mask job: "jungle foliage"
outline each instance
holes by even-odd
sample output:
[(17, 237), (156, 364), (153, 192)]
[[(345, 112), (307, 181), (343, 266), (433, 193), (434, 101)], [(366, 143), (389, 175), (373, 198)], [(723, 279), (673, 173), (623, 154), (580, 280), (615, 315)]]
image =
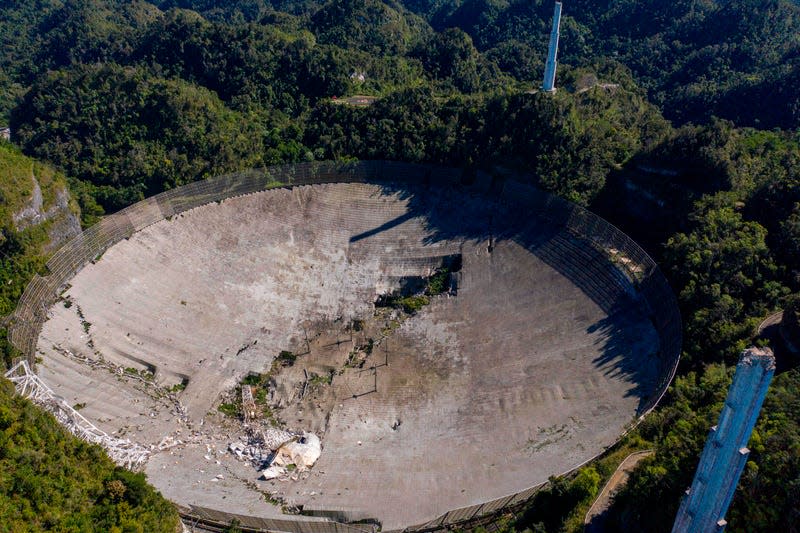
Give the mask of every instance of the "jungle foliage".
[[(643, 438), (655, 444), (656, 454), (638, 466), (625, 490), (616, 497), (612, 512), (613, 522), (619, 531), (667, 531), (673, 520), (682, 494), (690, 484), (709, 428), (716, 423), (740, 350), (753, 343), (756, 327), (771, 311), (784, 307), (794, 314), (800, 294), (800, 246), (794, 218), (800, 202), (800, 137), (795, 133), (735, 129), (731, 123), (716, 121), (704, 127), (687, 126), (673, 132), (669, 139), (647, 154), (646, 162), (676, 171), (669, 181), (690, 200), (691, 209), (679, 219), (660, 251), (664, 268), (678, 296), (684, 323), (684, 352), (680, 373), (660, 408), (646, 419), (638, 431)], [(796, 531), (799, 521), (796, 506), (800, 484), (800, 420), (798, 408), (800, 375), (795, 357), (781, 362), (793, 369), (776, 375), (749, 446), (753, 451), (728, 515), (729, 531)], [(661, 190), (648, 173), (630, 173), (628, 180), (645, 189)]]
[(0, 377), (0, 504), (0, 531), (19, 532), (51, 531), (172, 533), (178, 530), (178, 517), (174, 507), (147, 484), (143, 474), (136, 474), (115, 466), (98, 445), (88, 444), (73, 437), (50, 415), (43, 412), (27, 401), (15, 396), (13, 386)]
[[(651, 99), (661, 107), (666, 117), (677, 122), (704, 121), (713, 116), (730, 119), (743, 126), (795, 128), (800, 118), (800, 94), (796, 89), (800, 76), (800, 5), (791, 0), (673, 1), (646, 0), (600, 1), (575, 0), (565, 4), (559, 60), (566, 65), (582, 66), (596, 57), (614, 57), (632, 70), (639, 85), (647, 89)], [(458, 26), (470, 35), (478, 49), (491, 57), (506, 57), (504, 66), (521, 78), (535, 80), (542, 64), (541, 53), (546, 47), (553, 7), (551, 1), (495, 0), (423, 1), (407, 0), (402, 3), (427, 19), (436, 30)]]
[[(799, 324), (800, 264), (800, 5), (788, 0), (570, 2), (565, 6), (557, 94), (536, 93), (550, 29), (551, 0), (353, 0), (324, 2), (309, 0), (23, 0), (0, 5), (0, 123), (9, 119), (19, 150), (0, 142), (1, 219), (0, 314), (9, 313), (27, 281), (45, 265), (49, 235), (45, 226), (18, 227), (12, 218), (30, 194), (29, 171), (68, 185), (86, 225), (148, 195), (215, 174), (261, 165), (328, 159), (394, 159), (483, 169), (499, 177), (525, 180), (596, 210), (636, 238), (659, 261), (678, 296), (684, 322), (685, 343), (679, 375), (663, 403), (620, 447), (654, 447), (655, 455), (641, 463), (612, 508), (612, 523), (621, 531), (667, 531), (692, 474), (709, 426), (716, 421), (739, 351), (754, 341), (754, 328), (767, 314), (785, 307), (790, 323)], [(800, 478), (800, 372), (791, 360), (776, 378), (750, 446), (753, 452), (728, 517), (730, 531), (797, 531)], [(38, 516), (40, 529), (74, 519), (76, 530), (126, 528), (134, 505), (143, 505), (141, 529), (161, 510), (157, 497), (127, 502), (125, 494), (139, 494), (140, 478), (111, 469), (72, 485), (15, 486), (13, 470), (0, 469), (0, 503), (0, 517)], [(556, 479), (527, 512), (504, 523), (509, 530), (578, 531), (582, 514), (613, 469), (619, 448), (570, 478)], [(95, 468), (93, 450), (51, 431), (53, 446), (63, 450), (64, 463), (77, 472)], [(37, 428), (15, 446), (14, 461), (35, 457), (45, 469)], [(36, 418), (28, 406), (4, 396), (0, 421)], [(347, 96), (375, 96), (372, 105), (354, 105)], [(0, 329), (0, 345), (7, 360), (15, 354)], [(74, 497), (53, 511), (47, 501), (61, 502)]]
[[(19, 149), (0, 140), (0, 318), (12, 312), (28, 281), (44, 267), (51, 238), (52, 220), (34, 222), (46, 212), (63, 216), (75, 210), (74, 202), (68, 204), (58, 213), (57, 197), (67, 192), (67, 179), (50, 166), (38, 162), (22, 154)], [(19, 355), (7, 340), (7, 332), (4, 325), (0, 323), (0, 357), (6, 364)], [(41, 200), (40, 212), (34, 210), (33, 199), (36, 190)]]

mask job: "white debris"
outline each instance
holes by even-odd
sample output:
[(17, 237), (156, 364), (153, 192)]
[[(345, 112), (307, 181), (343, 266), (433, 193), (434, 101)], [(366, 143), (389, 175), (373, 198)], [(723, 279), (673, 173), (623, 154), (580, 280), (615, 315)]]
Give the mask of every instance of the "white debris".
[(22, 359), (5, 373), (5, 377), (14, 383), (17, 393), (39, 405), (55, 416), (56, 420), (77, 437), (94, 444), (98, 444), (104, 447), (111, 458), (118, 464), (130, 469), (142, 468), (149, 457), (150, 451), (146, 448), (129, 440), (110, 436), (98, 428), (74, 409), (62, 398), (54, 393), (32, 370), (28, 365), (27, 360)]
[(273, 465), (262, 471), (262, 475), (265, 480), (269, 480), (278, 478), (282, 476), (287, 473), (286, 469), (281, 466)]
[(235, 442), (230, 444), (228, 448), (231, 453), (240, 458), (243, 456), (246, 449), (246, 447), (243, 443), (239, 442)]
[(171, 436), (166, 436), (158, 443), (157, 447), (159, 451), (163, 451), (173, 447), (179, 443)]
[(273, 459), (271, 465), (284, 466), (291, 464), (295, 465), (300, 472), (311, 468), (321, 455), (321, 443), (319, 437), (312, 433), (305, 432), (298, 438), (283, 445), (276, 451)]
[(274, 428), (265, 428), (259, 432), (259, 437), (263, 440), (262, 445), (267, 448), (273, 451), (277, 449), (284, 444), (292, 440), (296, 435), (287, 431)]

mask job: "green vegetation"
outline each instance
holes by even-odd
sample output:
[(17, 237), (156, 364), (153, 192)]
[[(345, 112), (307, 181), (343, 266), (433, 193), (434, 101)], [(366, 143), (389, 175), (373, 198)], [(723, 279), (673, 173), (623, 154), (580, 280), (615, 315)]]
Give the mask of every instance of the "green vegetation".
[(283, 366), (292, 366), (297, 359), (297, 355), (292, 352), (283, 350), (279, 353), (276, 360), (279, 364)]
[(99, 446), (86, 444), (66, 432), (52, 416), (40, 410), (27, 401), (15, 396), (13, 386), (0, 377), (0, 513), (3, 531), (116, 531), (173, 533), (178, 527), (178, 517), (174, 508), (147, 484), (143, 474), (135, 474), (114, 466)]
[[(549, 486), (538, 492), (534, 498), (529, 510), (520, 517), (514, 526), (521, 529), (523, 524), (533, 531), (555, 531), (560, 525), (572, 512), (574, 508), (589, 505), (597, 495), (601, 486), (601, 477), (593, 465), (579, 469), (575, 475), (568, 478), (551, 478)], [(582, 519), (580, 525), (582, 529)]]
[(376, 304), (376, 307), (386, 307), (394, 309), (399, 309), (410, 315), (414, 314), (430, 303), (430, 297), (423, 295), (409, 295), (405, 296), (400, 293), (391, 293), (380, 298)]
[(137, 377), (143, 380), (148, 381), (152, 381), (154, 375), (152, 370), (148, 369), (139, 369), (132, 367), (126, 367), (123, 373), (129, 376)]
[[(630, 481), (618, 498), (618, 504), (613, 508), (615, 521), (621, 531), (633, 526), (640, 531), (663, 531), (659, 521), (669, 524), (674, 518), (682, 492), (690, 485), (708, 428), (716, 422), (732, 376), (732, 369), (712, 364), (702, 374), (690, 373), (677, 379), (671, 390), (668, 404), (648, 418), (640, 429), (642, 434), (657, 440), (656, 455), (643, 461), (633, 474)], [(784, 526), (797, 523), (798, 513), (796, 507), (797, 489), (795, 481), (800, 471), (797, 448), (800, 438), (800, 425), (797, 419), (799, 375), (794, 371), (776, 376), (749, 446), (752, 453), (728, 516), (733, 531), (766, 531), (785, 530)]]
[[(430, 304), (432, 297), (439, 296), (450, 290), (451, 268), (447, 267), (443, 267), (437, 270), (434, 274), (424, 279), (424, 286), (418, 291), (410, 291), (414, 293), (409, 294), (409, 289), (405, 289), (387, 294), (381, 295), (375, 303), (376, 308), (388, 308), (401, 310), (408, 315), (414, 315), (424, 307)], [(372, 348), (372, 340), (370, 340), (369, 348), (370, 352)]]
[(427, 281), (427, 285), (424, 293), (429, 296), (436, 296), (446, 293), (450, 288), (450, 283), (451, 269), (444, 267), (437, 270)]
[[(0, 5), (0, 124), (10, 123), (18, 148), (0, 140), (0, 316), (10, 313), (28, 281), (43, 269), (53, 244), (55, 220), (19, 223), (15, 218), (32, 198), (35, 177), (42, 192), (42, 211), (80, 214), (84, 226), (145, 196), (219, 173), (268, 164), (318, 160), (389, 159), (450, 165), (525, 180), (599, 212), (638, 240), (659, 261), (679, 297), (686, 332), (680, 373), (661, 406), (609, 454), (539, 494), (531, 510), (503, 523), (508, 530), (579, 531), (581, 517), (602, 482), (630, 448), (654, 447), (656, 454), (640, 464), (612, 509), (612, 523), (621, 531), (666, 531), (692, 474), (709, 425), (714, 424), (737, 354), (752, 341), (754, 327), (772, 310), (786, 309), (786, 330), (800, 332), (800, 56), (800, 5), (793, 1), (572, 2), (565, 7), (557, 94), (527, 93), (539, 83), (552, 11), (552, 1), (446, 1), (174, 0), (23, 0)], [(40, 437), (21, 438), (12, 453), (0, 452), (0, 522), (16, 529), (113, 530), (149, 530), (157, 499), (136, 499), (145, 507), (134, 525), (132, 495), (148, 491), (139, 477), (107, 469), (84, 481), (78, 474), (102, 468), (97, 449), (77, 444), (53, 429), (47, 432), (60, 461), (44, 461)], [(753, 452), (728, 517), (730, 531), (788, 531), (797, 523), (800, 479), (800, 372), (796, 367), (776, 377), (750, 446)], [(412, 294), (389, 295), (384, 303), (411, 315), (450, 288), (450, 273), (443, 268)], [(6, 399), (0, 421), (38, 417), (29, 405)], [(265, 385), (269, 374), (245, 378), (269, 418)], [(355, 93), (378, 97), (371, 105), (358, 107), (333, 103)], [(69, 469), (70, 477), (55, 473), (38, 484), (31, 463), (39, 469)], [(6, 363), (18, 355), (0, 328), (0, 350)], [(281, 352), (274, 365), (293, 365), (296, 354)], [(240, 409), (232, 402), (219, 409), (235, 417)], [(385, 331), (398, 327), (400, 320), (389, 320)]]
[(243, 385), (256, 386), (262, 383), (262, 376), (258, 374), (249, 374), (242, 380), (241, 384)]
[[(322, 102), (311, 113), (305, 137), (306, 144), (317, 146), (313, 152), (321, 157), (337, 159), (347, 155), (365, 159), (385, 158), (421, 162), (426, 161), (459, 166), (463, 165), (484, 166), (498, 164), (528, 173), (538, 185), (584, 205), (592, 201), (604, 185), (608, 172), (626, 163), (636, 152), (661, 140), (668, 131), (668, 125), (655, 109), (636, 91), (588, 91), (579, 95), (558, 93), (554, 97), (542, 94), (489, 94), (478, 96), (437, 97), (430, 87), (399, 91), (366, 108), (354, 108)], [(624, 72), (605, 64), (601, 70), (613, 76), (625, 76)]]
[(254, 402), (261, 411), (261, 416), (274, 427), (279, 427), (280, 424), (268, 402), (268, 377), (264, 376), (258, 387), (254, 390)]
[(183, 391), (186, 388), (187, 384), (184, 380), (182, 382), (174, 384), (173, 386), (169, 388), (169, 392), (176, 393)]
[[(457, 29), (435, 32), (426, 22), (399, 6), (364, 0), (329, 4), (300, 16), (278, 12), (264, 4), (254, 11), (207, 3), (197, 6), (201, 13), (178, 9), (160, 10), (145, 2), (119, 4), (111, 0), (38, 6), (31, 0), (6, 9), (15, 31), (7, 33), (8, 49), (0, 58), (0, 67), (12, 75), (8, 83), (31, 89), (11, 107), (10, 120), (17, 140), (29, 154), (53, 162), (74, 178), (73, 191), (81, 205), (85, 223), (156, 192), (211, 175), (266, 164), (332, 158), (380, 158), (485, 166), (500, 161), (535, 175), (539, 185), (586, 204), (602, 189), (606, 173), (663, 135), (668, 126), (621, 65), (602, 58), (577, 70), (565, 67), (564, 81), (573, 85), (592, 75), (623, 85), (616, 91), (591, 90), (575, 95), (563, 93), (554, 98), (505, 92), (519, 84), (486, 54), (480, 54), (468, 32)], [(333, 104), (329, 98), (358, 93), (385, 97), (365, 109)]]
[(237, 417), (241, 416), (241, 411), (239, 403), (235, 402), (229, 403), (222, 402), (217, 408), (219, 412), (227, 416), (233, 417)]
[[(60, 198), (67, 190), (67, 179), (51, 167), (25, 156), (15, 147), (0, 140), (0, 317), (11, 314), (26, 285), (34, 275), (43, 271), (51, 241), (50, 231), (55, 221), (78, 211), (74, 203), (65, 200), (63, 208), (59, 207)], [(20, 355), (7, 341), (7, 331), (0, 326), (0, 352), (6, 364)], [(29, 211), (27, 217), (19, 218), (26, 210), (34, 207), (33, 198), (37, 183), (41, 196), (42, 203), (39, 212)], [(45, 222), (41, 222), (41, 213), (52, 213)]]
[[(211, 92), (184, 82), (154, 78), (140, 67), (79, 66), (48, 75), (37, 83), (14, 112), (11, 118), (19, 140), (31, 154), (54, 163), (71, 175), (82, 179), (89, 194), (106, 210), (115, 210), (161, 190), (181, 185), (187, 181), (260, 164), (260, 133), (252, 122), (240, 113), (229, 109)], [(31, 124), (24, 119), (34, 116), (42, 118)], [(79, 116), (68, 111), (75, 108), (84, 110)]]
[[(676, 180), (687, 181), (686, 189), (698, 198), (688, 215), (683, 230), (673, 235), (666, 243), (664, 262), (680, 300), (686, 326), (686, 340), (684, 347), (688, 360), (697, 365), (707, 362), (724, 360), (731, 365), (751, 336), (755, 326), (768, 312), (779, 307), (782, 298), (798, 290), (798, 278), (800, 239), (783, 228), (800, 201), (797, 177), (800, 170), (800, 148), (797, 135), (734, 129), (730, 124), (717, 122), (703, 129), (692, 128), (681, 130), (662, 150), (673, 158), (678, 149), (685, 152), (687, 143), (696, 144), (686, 161), (695, 167), (678, 176)], [(705, 181), (694, 181), (693, 176), (703, 176)]]
[(239, 521), (235, 519), (233, 519), (228, 526), (222, 531), (225, 533), (242, 533), (242, 531), (240, 527), (239, 526), (241, 525)]
[[(800, 93), (794, 89), (800, 80), (800, 5), (791, 0), (750, 1), (746, 0), (696, 2), (684, 0), (664, 2), (625, 0), (610, 2), (575, 1), (565, 4), (559, 60), (561, 64), (583, 67), (598, 57), (613, 57), (632, 71), (638, 85), (648, 90), (651, 100), (659, 104), (668, 118), (679, 122), (704, 121), (714, 116), (730, 119), (743, 126), (796, 128), (800, 116)], [(477, 49), (520, 79), (540, 81), (552, 11), (552, 2), (541, 0), (531, 2), (507, 1), (422, 2), (418, 0), (403, 0), (403, 4), (423, 16), (438, 30), (456, 27), (470, 35)]]
[(320, 386), (325, 385), (331, 385), (336, 371), (330, 371), (329, 373), (321, 375), (314, 373), (311, 374), (308, 381), (312, 385)]
[[(752, 342), (757, 324), (773, 310), (796, 301), (800, 283), (798, 256), (800, 242), (790, 221), (800, 202), (800, 150), (796, 133), (770, 132), (734, 128), (730, 123), (715, 121), (704, 127), (683, 127), (645, 156), (648, 165), (673, 169), (672, 194), (690, 208), (682, 217), (668, 217), (664, 231), (668, 236), (663, 249), (663, 263), (679, 298), (685, 326), (683, 373), (675, 381), (661, 407), (644, 421), (638, 432), (655, 445), (656, 454), (637, 467), (626, 489), (616, 499), (612, 512), (618, 530), (664, 531), (674, 518), (681, 495), (690, 483), (709, 427), (716, 423), (739, 351)], [(776, 376), (749, 446), (754, 451), (728, 515), (731, 531), (774, 531), (796, 522), (796, 487), (800, 474), (799, 421), (797, 408), (800, 373), (797, 368)], [(629, 172), (625, 177), (646, 191), (662, 190), (649, 173)]]
[[(242, 387), (246, 386), (250, 386), (253, 394), (253, 400), (259, 411), (259, 415), (273, 426), (278, 427), (279, 423), (268, 402), (268, 390), (272, 377), (277, 370), (279, 366), (283, 366), (279, 357), (273, 361), (273, 365), (269, 372), (262, 374), (250, 374), (244, 377), (241, 382), (234, 390), (232, 394), (233, 401), (229, 403), (224, 402), (218, 406), (218, 411), (230, 417), (243, 417), (243, 407), (241, 403), (242, 391)], [(280, 352), (283, 354), (291, 354), (293, 363), (296, 357), (290, 352)]]

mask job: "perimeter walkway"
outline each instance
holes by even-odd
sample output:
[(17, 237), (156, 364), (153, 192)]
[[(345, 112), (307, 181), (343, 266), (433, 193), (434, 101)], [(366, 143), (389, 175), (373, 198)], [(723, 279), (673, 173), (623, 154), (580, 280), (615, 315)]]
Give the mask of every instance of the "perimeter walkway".
[(588, 512), (585, 519), (585, 533), (602, 533), (605, 529), (605, 522), (607, 518), (607, 512), (610, 507), (614, 497), (627, 482), (630, 474), (639, 462), (647, 457), (653, 455), (654, 450), (645, 450), (632, 453), (623, 460), (604, 487), (591, 507)]

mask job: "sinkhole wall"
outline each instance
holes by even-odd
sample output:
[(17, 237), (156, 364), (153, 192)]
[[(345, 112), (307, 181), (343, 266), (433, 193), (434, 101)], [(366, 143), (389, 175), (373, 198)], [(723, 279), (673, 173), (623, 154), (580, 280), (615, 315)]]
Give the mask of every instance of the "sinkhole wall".
[[(494, 197), (502, 203), (526, 216), (541, 218), (558, 227), (569, 231), (593, 249), (588, 253), (578, 248), (550, 251), (550, 260), (606, 311), (617, 305), (621, 287), (633, 286), (649, 313), (660, 340), (658, 383), (639, 411), (641, 416), (650, 411), (662, 397), (674, 375), (680, 354), (682, 337), (680, 317), (675, 296), (655, 262), (632, 240), (614, 226), (583, 208), (545, 192), (514, 181), (493, 182), (488, 174), (434, 166), (382, 161), (364, 161), (352, 163), (321, 162), (278, 166), (230, 174), (192, 183), (148, 198), (107, 217), (71, 240), (55, 253), (47, 263), (49, 275), (33, 277), (9, 320), (9, 338), (34, 366), (37, 341), (49, 309), (55, 304), (73, 276), (115, 244), (156, 222), (197, 207), (229, 198), (270, 189), (327, 183), (386, 183), (416, 185), (430, 184), (459, 186)], [(434, 520), (408, 529), (418, 531), (439, 529), (492, 515), (498, 511), (525, 503), (540, 489), (539, 485), (518, 493), (470, 507), (452, 510)], [(280, 529), (280, 524), (265, 523), (264, 519), (234, 515), (194, 507), (180, 511), (189, 521), (225, 526), (234, 518), (245, 528), (253, 530)], [(612, 262), (619, 276), (618, 281), (591, 276), (591, 263), (601, 256)], [(337, 523), (308, 523), (309, 531), (315, 533), (341, 533), (345, 525)], [(369, 530), (373, 526), (361, 524), (356, 529)]]

